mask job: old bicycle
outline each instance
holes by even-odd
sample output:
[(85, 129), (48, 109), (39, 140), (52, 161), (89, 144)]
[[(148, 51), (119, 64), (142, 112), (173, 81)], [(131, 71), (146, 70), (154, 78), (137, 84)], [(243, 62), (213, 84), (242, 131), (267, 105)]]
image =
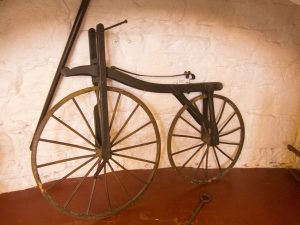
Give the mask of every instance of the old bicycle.
[[(105, 29), (102, 23), (89, 30), (90, 65), (81, 66), (70, 69), (65, 67), (59, 71), (64, 77), (79, 76), (88, 76), (92, 78), (93, 86), (79, 90), (66, 96), (45, 113), (40, 122), (34, 135), (31, 147), (32, 153), (32, 167), (34, 176), (39, 188), (46, 199), (55, 207), (65, 213), (79, 218), (98, 219), (109, 217), (125, 209), (138, 199), (148, 188), (158, 168), (161, 148), (161, 139), (155, 118), (144, 102), (124, 89), (108, 86), (106, 81), (109, 79), (127, 86), (144, 91), (165, 94), (172, 94), (180, 103), (182, 107), (175, 116), (171, 124), (167, 137), (167, 146), (168, 156), (172, 167), (185, 179), (193, 183), (206, 183), (218, 179), (228, 172), (235, 164), (243, 147), (244, 137), (244, 126), (242, 116), (236, 106), (230, 99), (213, 93), (222, 89), (222, 84), (218, 82), (183, 84), (162, 84), (146, 82), (131, 76), (129, 72), (116, 67), (108, 67), (106, 63), (104, 34), (106, 30), (125, 23), (121, 22)], [(189, 100), (185, 94), (199, 91), (200, 95)], [(191, 72), (186, 72), (185, 76), (191, 76)]]

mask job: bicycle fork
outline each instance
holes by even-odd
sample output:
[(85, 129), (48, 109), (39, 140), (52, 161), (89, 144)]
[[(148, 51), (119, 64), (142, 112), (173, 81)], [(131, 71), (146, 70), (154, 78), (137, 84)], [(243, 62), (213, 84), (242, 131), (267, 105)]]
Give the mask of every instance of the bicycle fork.
[(94, 86), (97, 86), (96, 93), (97, 103), (94, 108), (94, 113), (95, 133), (99, 147), (101, 153), (100, 154), (102, 159), (99, 163), (99, 165), (94, 177), (97, 177), (103, 168), (105, 163), (111, 156), (111, 151), (109, 131), (108, 107), (107, 94), (107, 84), (106, 69), (105, 48), (104, 31), (104, 27), (102, 24), (98, 24), (96, 29), (90, 29), (89, 32), (90, 58), (91, 65), (97, 65), (97, 77), (93, 77), (93, 82)]
[(210, 139), (210, 144), (214, 146), (219, 144), (219, 140), (218, 129), (216, 120), (215, 115), (214, 105), (213, 96), (213, 92), (210, 92), (205, 94), (208, 97), (203, 99), (203, 108), (204, 118), (207, 122), (208, 120), (208, 132)]
[(96, 30), (93, 28), (89, 29), (88, 35), (89, 39), (90, 66), (81, 66), (73, 69), (73, 73), (69, 68), (62, 68), (61, 73), (66, 77), (83, 75), (84, 76), (91, 76), (93, 84), (96, 87), (95, 90), (97, 102), (94, 108), (94, 116), (95, 132), (96, 142), (95, 140), (96, 151), (99, 156), (99, 162), (97, 170), (94, 175), (95, 179), (100, 173), (103, 168), (105, 169), (106, 162), (111, 158), (111, 147), (109, 131), (108, 105), (107, 92), (107, 73), (106, 69), (105, 48), (105, 42), (104, 31), (126, 23), (127, 23), (127, 19), (121, 22), (106, 28), (104, 28), (103, 24), (98, 24)]
[(201, 127), (201, 138), (210, 145), (214, 146), (219, 144), (219, 139), (218, 130), (214, 109), (213, 92), (214, 91), (202, 93), (206, 96), (203, 100), (203, 103), (202, 108), (203, 112), (201, 115), (201, 113), (196, 105), (191, 103), (192, 102), (188, 100), (183, 93), (179, 93), (174, 90), (174, 95), (179, 101), (182, 105), (187, 105), (187, 110), (194, 119)]

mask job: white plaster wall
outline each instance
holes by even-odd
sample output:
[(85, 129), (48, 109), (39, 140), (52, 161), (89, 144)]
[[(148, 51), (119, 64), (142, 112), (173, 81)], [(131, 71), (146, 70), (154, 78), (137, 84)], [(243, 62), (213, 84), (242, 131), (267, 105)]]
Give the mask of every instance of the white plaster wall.
[[(68, 65), (73, 66), (89, 63), (87, 36), (88, 28), (95, 27), (98, 22), (110, 25), (127, 18), (130, 23), (107, 32), (108, 52), (108, 63), (135, 72), (150, 74), (177, 74), (189, 69), (198, 76), (195, 82), (210, 81), (222, 81), (225, 87), (220, 93), (232, 99), (238, 106), (244, 118), (246, 130), (246, 136), (244, 148), (236, 167), (299, 167), (299, 160), (285, 149), (288, 143), (300, 147), (300, 7), (286, 0), (163, 0), (159, 1), (141, 0), (92, 0)], [(48, 91), (78, 8), (81, 0), (1, 0), (0, 5), (0, 173), (0, 193), (27, 188), (35, 185), (31, 172), (29, 145)], [(147, 93), (134, 90), (129, 90), (143, 99), (157, 119), (163, 142), (162, 148), (161, 167), (169, 167), (166, 153), (165, 140), (172, 118), (180, 108), (172, 96)], [(63, 79), (55, 101), (78, 88), (90, 86), (90, 80), (86, 78)], [(163, 83), (177, 83), (177, 78), (170, 79), (145, 79)]]

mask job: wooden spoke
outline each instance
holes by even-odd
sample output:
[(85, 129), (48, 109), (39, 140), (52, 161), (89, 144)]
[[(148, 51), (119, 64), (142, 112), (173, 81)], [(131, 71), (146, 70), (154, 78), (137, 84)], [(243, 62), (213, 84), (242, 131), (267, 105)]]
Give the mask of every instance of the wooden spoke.
[[(91, 87), (78, 90), (64, 97), (46, 113), (32, 140), (31, 153), (33, 175), (39, 189), (48, 201), (60, 211), (71, 216), (81, 219), (101, 219), (113, 216), (129, 207), (140, 198), (147, 189), (157, 171), (161, 146), (159, 130), (153, 115), (147, 106), (137, 97), (122, 89), (107, 86), (107, 96), (101, 96), (102, 91), (97, 83)], [(52, 137), (46, 135), (52, 123), (61, 127), (70, 137), (58, 134)], [(95, 124), (94, 119), (98, 119), (97, 123), (101, 122), (103, 113), (109, 117), (104, 121), (106, 130), (97, 134), (99, 125)], [(102, 101), (110, 100), (108, 113), (103, 111)], [(102, 141), (109, 141), (109, 152), (105, 154)], [(133, 168), (135, 164), (147, 169), (142, 174)], [(92, 103), (92, 110), (90, 115), (86, 110), (85, 103)], [(120, 112), (123, 103), (131, 107), (124, 113)], [(73, 114), (72, 118), (59, 113), (63, 110), (65, 115)], [(49, 168), (54, 177), (49, 180)], [(80, 208), (77, 203), (80, 199), (83, 204)], [(68, 166), (62, 171), (61, 165)], [(58, 151), (63, 154), (53, 154)], [(93, 103), (89, 100), (92, 96)], [(71, 108), (67, 106), (71, 103)], [(100, 204), (98, 201), (100, 196)]]
[(148, 142), (136, 145), (131, 146), (118, 149), (112, 150), (112, 152), (117, 152), (126, 150), (130, 149), (144, 146), (152, 144), (157, 143), (157, 141), (150, 141), (152, 142)]
[(99, 163), (96, 171), (94, 175), (92, 176), (95, 178), (99, 177), (98, 176), (101, 172), (104, 167), (106, 162), (105, 161), (101, 161), (103, 162)]
[(118, 96), (113, 112), (112, 117), (110, 122), (109, 131), (111, 130), (115, 116), (118, 106), (121, 96), (120, 92), (118, 95)]
[(196, 110), (199, 114), (201, 114), (199, 109), (195, 101), (193, 104)]
[(113, 144), (112, 147), (123, 141), (131, 136), (142, 129), (152, 123), (151, 122), (150, 120), (149, 122), (143, 125), (130, 133), (118, 141)]
[(75, 99), (76, 98), (72, 98), (72, 100), (79, 112), (88, 128), (90, 132), (93, 136), (97, 144), (97, 146), (100, 146), (100, 144), (99, 144), (97, 139), (89, 123), (80, 107), (78, 103)]
[(132, 198), (131, 197), (128, 191), (121, 181), (120, 180), (115, 171), (111, 165), (109, 161), (107, 162), (111, 170), (112, 171), (115, 178), (118, 183), (126, 194), (128, 198)]
[(74, 157), (66, 159), (59, 160), (51, 162), (38, 165), (37, 164), (37, 168), (39, 168), (52, 165), (61, 163), (74, 160), (80, 159), (87, 158), (95, 156), (95, 154), (89, 154), (91, 155), (86, 155), (82, 156)]
[(112, 158), (111, 159), (112, 161), (120, 167), (127, 172), (136, 179), (140, 181), (141, 183), (146, 184), (147, 184), (147, 182), (143, 180), (138, 177), (133, 173), (129, 170), (127, 169), (115, 160)]
[(219, 137), (225, 136), (235, 132), (236, 131), (241, 129), (241, 127), (236, 127), (238, 128), (235, 128), (231, 130), (224, 132), (220, 134), (219, 133)]
[(209, 147), (207, 147), (206, 157), (205, 170), (205, 177), (207, 180), (208, 174), (208, 161), (209, 151)]
[(107, 175), (106, 168), (106, 164), (104, 167), (104, 172), (105, 186), (106, 195), (108, 203), (108, 205), (111, 212), (112, 208), (109, 192), (108, 187)]
[(200, 133), (201, 133), (201, 131), (188, 121), (184, 118), (182, 117), (184, 116), (180, 116), (180, 118), (193, 128)]
[(138, 103), (127, 119), (124, 123), (120, 130), (118, 132), (112, 140), (111, 142), (112, 144), (113, 145), (115, 141), (123, 130), (127, 124), (130, 120), (131, 118), (134, 114), (138, 108), (139, 106), (139, 105)]
[(39, 141), (51, 143), (61, 145), (72, 147), (81, 149), (89, 151), (96, 152), (96, 150), (94, 149), (89, 148), (82, 146), (69, 143), (57, 141), (46, 139), (39, 139)]
[(186, 148), (182, 150), (172, 153), (172, 155), (174, 155), (188, 151), (197, 147), (205, 145), (207, 143), (202, 143), (188, 148)]
[[(203, 120), (197, 122), (187, 115), (190, 110), (185, 104), (175, 116), (171, 124), (168, 135), (167, 144), (168, 155), (171, 166), (175, 168), (178, 174), (191, 183), (200, 184), (208, 183), (221, 178), (234, 166), (241, 152), (244, 141), (245, 129), (242, 117), (236, 105), (229, 99), (224, 96), (213, 93), (209, 94), (205, 94), (192, 98), (191, 103), (195, 112), (203, 116)], [(217, 134), (215, 134), (218, 143), (214, 143), (211, 139), (213, 126), (212, 121), (217, 128)], [(218, 144), (217, 146), (213, 145)]]
[(201, 150), (204, 145), (202, 146), (201, 146), (191, 155), (193, 156), (189, 156), (191, 157), (182, 165), (180, 169), (184, 168), (196, 154)]
[(222, 170), (218, 157), (214, 146), (212, 146), (214, 154), (216, 158), (217, 164), (220, 171)]
[(77, 192), (82, 184), (83, 182), (90, 173), (100, 160), (99, 158), (93, 165), (80, 180), (80, 181), (76, 186), (71, 194), (67, 200), (64, 205), (64, 208), (66, 208), (74, 197)]
[(63, 125), (76, 134), (88, 143), (93, 146), (96, 147), (96, 146), (81, 134), (77, 131), (64, 122), (55, 116), (53, 114), (51, 117), (53, 118)]
[(195, 139), (201, 139), (201, 137), (199, 137), (188, 135), (177, 134), (173, 134), (172, 136), (179, 137), (183, 137)]
[(217, 125), (218, 125), (222, 117), (226, 104), (226, 103), (224, 100), (223, 103), (219, 112), (218, 116), (215, 118), (217, 118), (216, 121)]
[(126, 155), (124, 155), (116, 153), (111, 153), (116, 156), (130, 159), (143, 162), (155, 164), (155, 162), (153, 161), (148, 160), (139, 158)]
[(208, 145), (202, 157), (201, 158), (201, 159), (195, 171), (193, 178), (195, 179), (197, 175), (197, 173), (205, 157), (208, 152), (209, 147)]
[(240, 143), (231, 142), (223, 141), (220, 140), (219, 143), (223, 144), (232, 145), (240, 145)]
[(217, 146), (215, 146), (222, 154), (232, 161), (235, 161), (229, 156), (222, 150)]
[(58, 180), (50, 186), (47, 189), (46, 187), (46, 191), (49, 191), (50, 190), (57, 185), (63, 181), (75, 172), (81, 168), (86, 165), (94, 159), (97, 157), (95, 156), (93, 157), (80, 165), (74, 169), (66, 175), (60, 179)]
[(98, 178), (93, 178), (93, 181), (91, 193), (90, 195), (87, 209), (86, 214), (89, 215), (92, 203), (93, 198), (96, 185)]
[(221, 133), (226, 126), (236, 114), (236, 112), (233, 112), (231, 115), (226, 121), (223, 126), (219, 129), (219, 133)]

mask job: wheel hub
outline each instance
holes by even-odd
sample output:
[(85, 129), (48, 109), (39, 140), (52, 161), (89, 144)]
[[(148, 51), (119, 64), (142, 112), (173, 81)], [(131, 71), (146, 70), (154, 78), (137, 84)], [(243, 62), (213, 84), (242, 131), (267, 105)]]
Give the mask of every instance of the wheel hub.
[(205, 142), (207, 145), (211, 145), (211, 139), (210, 135), (203, 135), (202, 139), (204, 143)]

